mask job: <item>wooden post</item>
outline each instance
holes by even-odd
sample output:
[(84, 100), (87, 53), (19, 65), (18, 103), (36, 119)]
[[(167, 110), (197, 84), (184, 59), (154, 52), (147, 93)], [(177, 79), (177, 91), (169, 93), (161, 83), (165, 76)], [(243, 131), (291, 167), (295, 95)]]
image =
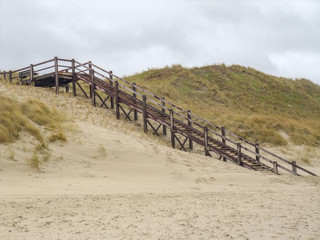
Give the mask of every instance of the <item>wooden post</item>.
[(119, 119), (120, 119), (120, 114), (119, 99), (119, 85), (118, 81), (115, 81), (115, 94), (116, 110), (116, 118)]
[[(89, 74), (91, 77), (92, 73), (92, 65), (90, 60), (88, 64), (89, 66)], [(91, 85), (89, 85), (90, 91), (90, 98), (93, 98), (93, 86)]]
[(242, 165), (241, 157), (242, 157), (241, 147), (241, 143), (237, 143), (237, 148), (238, 156), (237, 160), (238, 160), (237, 164), (240, 165)]
[[(187, 110), (188, 125), (188, 126), (192, 127), (191, 116), (191, 110)], [(192, 150), (193, 150), (193, 142), (189, 137), (189, 149)]]
[[(133, 86), (133, 94), (134, 100), (134, 104), (136, 104), (136, 83), (133, 83), (132, 88)], [(132, 110), (134, 111), (134, 120), (137, 121), (138, 119), (138, 114), (136, 109)]]
[(175, 148), (175, 137), (174, 126), (174, 122), (173, 109), (170, 109), (170, 124), (171, 136), (171, 140), (172, 148)]
[(207, 126), (204, 126), (204, 139), (205, 149), (204, 147), (205, 152), (205, 156), (210, 156), (209, 152), (208, 141), (208, 130)]
[(92, 69), (90, 70), (91, 80), (91, 88), (92, 104), (94, 106), (96, 106), (96, 100), (95, 87), (94, 72), (94, 70)]
[(146, 134), (148, 130), (147, 127), (147, 112), (146, 105), (147, 107), (146, 100), (146, 95), (143, 95), (143, 123), (144, 131)]
[[(162, 109), (162, 113), (165, 114), (166, 112), (165, 107), (164, 109), (165, 105), (165, 100), (164, 102), (165, 98), (163, 96), (161, 99), (161, 105), (163, 106)], [(167, 134), (167, 129), (165, 125), (163, 125), (163, 135), (166, 136)]]
[(259, 148), (259, 143), (255, 143), (255, 150), (256, 154), (259, 154), (257, 155), (256, 156), (256, 161), (259, 162), (260, 162)]
[(273, 169), (274, 173), (278, 175), (278, 165), (276, 161), (274, 161), (273, 164)]
[[(113, 86), (113, 75), (111, 74), (113, 74), (111, 70), (109, 73), (110, 83), (110, 85)], [(111, 109), (115, 108), (114, 107), (114, 98), (112, 97), (110, 97)]]
[(9, 74), (9, 79), (11, 85), (12, 82), (12, 71), (10, 69)]
[(34, 71), (33, 64), (30, 64), (30, 74), (29, 72), (30, 76), (30, 83), (34, 82), (33, 81), (33, 79)]
[(75, 61), (76, 60), (72, 59), (72, 81), (73, 95), (76, 96), (76, 80), (75, 65)]
[(297, 174), (296, 161), (292, 161), (292, 172), (294, 175), (298, 175)]
[(4, 76), (4, 80), (6, 81), (6, 71), (3, 72)]
[(56, 94), (59, 94), (59, 83), (58, 68), (58, 58), (56, 57), (54, 58), (55, 70), (55, 82), (56, 90)]
[[(226, 145), (226, 141), (225, 136), (226, 136), (225, 132), (225, 128), (223, 125), (221, 128), (222, 142), (225, 146)], [(226, 162), (227, 161), (226, 157), (223, 157), (223, 161)]]

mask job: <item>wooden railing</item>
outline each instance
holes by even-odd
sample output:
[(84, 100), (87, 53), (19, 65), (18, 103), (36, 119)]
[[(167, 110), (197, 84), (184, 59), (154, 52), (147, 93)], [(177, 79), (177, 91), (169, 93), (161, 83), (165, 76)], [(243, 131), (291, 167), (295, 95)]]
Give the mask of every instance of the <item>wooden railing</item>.
[[(38, 77), (46, 75), (54, 74), (56, 85), (56, 93), (59, 93), (59, 73), (70, 73), (73, 77), (73, 91), (75, 95), (77, 82), (76, 75), (90, 76), (92, 80), (90, 83), (90, 96), (95, 106), (95, 89), (105, 92), (110, 98), (110, 108), (114, 108), (117, 100), (117, 95), (105, 89), (99, 89), (99, 84), (106, 83), (112, 87), (116, 87), (124, 93), (134, 97), (136, 101), (162, 113), (162, 114), (173, 121), (170, 122), (158, 120), (162, 123), (163, 129), (163, 134), (167, 135), (167, 128), (174, 129), (173, 122), (186, 125), (196, 133), (203, 133), (203, 138), (200, 144), (205, 147), (206, 155), (209, 150), (209, 141), (216, 141), (232, 150), (237, 151), (238, 162), (241, 166), (241, 160), (243, 156), (251, 158), (258, 162), (266, 165), (273, 169), (274, 173), (278, 174), (279, 169), (297, 175), (301, 175), (298, 171), (315, 176), (317, 175), (302, 167), (297, 165), (295, 161), (289, 161), (281, 157), (262, 147), (257, 143), (253, 143), (239, 136), (222, 126), (219, 126), (193, 113), (174, 104), (162, 97), (158, 96), (147, 90), (116, 75), (112, 71), (108, 71), (96, 65), (91, 62), (81, 63), (72, 59), (63, 59), (55, 57), (53, 59), (36, 64), (30, 64), (29, 66), (12, 71), (0, 72), (3, 76), (5, 80), (11, 83), (18, 83), (22, 81), (16, 81), (19, 77), (19, 72), (24, 71), (30, 71), (29, 83), (33, 83)], [(144, 114), (142, 110), (133, 106), (134, 115), (134, 119), (137, 120), (137, 112)], [(189, 149), (193, 149), (193, 144), (194, 140), (189, 135)], [(227, 155), (220, 153), (224, 161), (228, 159)], [(185, 151), (184, 143), (180, 143)], [(117, 119), (120, 113), (117, 109)], [(104, 100), (98, 95), (102, 103)], [(171, 141), (175, 140), (171, 136)], [(144, 127), (146, 130), (147, 122)]]

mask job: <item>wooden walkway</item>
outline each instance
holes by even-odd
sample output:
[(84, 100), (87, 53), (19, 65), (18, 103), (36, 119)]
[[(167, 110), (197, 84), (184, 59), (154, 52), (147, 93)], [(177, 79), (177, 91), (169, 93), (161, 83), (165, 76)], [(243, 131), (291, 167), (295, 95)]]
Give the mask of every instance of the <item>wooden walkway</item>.
[[(148, 91), (113, 74), (112, 71), (108, 71), (90, 62), (84, 63), (80, 63), (72, 59), (60, 59), (56, 58), (13, 71), (6, 72), (2, 72), (6, 80), (23, 84), (32, 84), (37, 87), (55, 87), (58, 95), (60, 87), (66, 87), (69, 92), (69, 84), (72, 84), (73, 94), (77, 96), (77, 88), (88, 98), (91, 98), (94, 106), (98, 104), (102, 107), (110, 109), (115, 109), (116, 118), (120, 120), (120, 114), (124, 115), (125, 119), (137, 121), (138, 115), (142, 116), (143, 128), (145, 132), (152, 129), (154, 135), (167, 135), (167, 130), (169, 130), (171, 144), (173, 148), (178, 148), (185, 151), (193, 149), (193, 145), (197, 144), (203, 147), (206, 156), (211, 156), (213, 152), (218, 155), (220, 160), (229, 161), (252, 170), (265, 171), (270, 171), (276, 174), (285, 171), (295, 175), (306, 174), (317, 176), (308, 170), (299, 166), (293, 161), (289, 161), (282, 158), (264, 148), (260, 147), (258, 143), (252, 143), (240, 137), (226, 129), (204, 119), (192, 113), (188, 110), (183, 109), (168, 101), (163, 97), (159, 97)], [(79, 85), (80, 80), (89, 86), (90, 91), (88, 94), (80, 83)]]

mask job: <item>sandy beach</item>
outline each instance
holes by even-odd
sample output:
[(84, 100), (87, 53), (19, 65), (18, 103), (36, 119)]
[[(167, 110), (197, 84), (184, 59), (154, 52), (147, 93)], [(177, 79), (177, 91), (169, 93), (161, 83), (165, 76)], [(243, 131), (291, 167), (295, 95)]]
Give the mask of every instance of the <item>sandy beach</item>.
[[(40, 170), (29, 167), (28, 160), (32, 154), (33, 139), (24, 133), (18, 141), (10, 145), (0, 145), (0, 239), (320, 239), (320, 177), (297, 177), (285, 174), (278, 176), (268, 172), (256, 172), (195, 153), (187, 153), (172, 149), (164, 144), (162, 140), (137, 131), (135, 125), (121, 121), (116, 121), (112, 111), (91, 107), (89, 102), (83, 105), (76, 104), (83, 99), (69, 97), (63, 94), (56, 96), (47, 90), (32, 89), (28, 92), (18, 87), (1, 85), (0, 91), (4, 95), (14, 95), (18, 101), (30, 97), (41, 98), (46, 95), (44, 102), (67, 112), (70, 116), (74, 116), (73, 127), (67, 134), (68, 142), (56, 142), (49, 145), (50, 158), (42, 164)], [(319, 175), (319, 165), (307, 166)], [(14, 149), (14, 157), (9, 157), (9, 148)]]

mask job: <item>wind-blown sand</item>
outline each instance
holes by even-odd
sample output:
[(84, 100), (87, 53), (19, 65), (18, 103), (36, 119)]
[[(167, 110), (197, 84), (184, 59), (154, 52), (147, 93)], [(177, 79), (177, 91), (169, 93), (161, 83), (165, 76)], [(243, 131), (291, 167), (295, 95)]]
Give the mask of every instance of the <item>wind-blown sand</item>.
[[(89, 107), (81, 108), (77, 105), (78, 99), (52, 95), (41, 90), (33, 90), (33, 96), (49, 95), (45, 101), (66, 110), (78, 119), (74, 124), (78, 130), (68, 131), (68, 143), (57, 142), (49, 145), (51, 156), (49, 160), (43, 163), (40, 171), (31, 168), (27, 162), (33, 152), (29, 149), (33, 140), (26, 136), (10, 146), (15, 150), (14, 158), (10, 159), (7, 145), (0, 145), (0, 239), (320, 239), (320, 177), (298, 177), (287, 175), (277, 176), (271, 173), (254, 172), (240, 167), (198, 154), (181, 152), (159, 144), (157, 138), (148, 138), (142, 133), (129, 130), (130, 124), (117, 122), (112, 112)], [(9, 86), (9, 91), (19, 92), (17, 96), (18, 100), (29, 95), (18, 89)], [(320, 168), (313, 168), (318, 174)]]

